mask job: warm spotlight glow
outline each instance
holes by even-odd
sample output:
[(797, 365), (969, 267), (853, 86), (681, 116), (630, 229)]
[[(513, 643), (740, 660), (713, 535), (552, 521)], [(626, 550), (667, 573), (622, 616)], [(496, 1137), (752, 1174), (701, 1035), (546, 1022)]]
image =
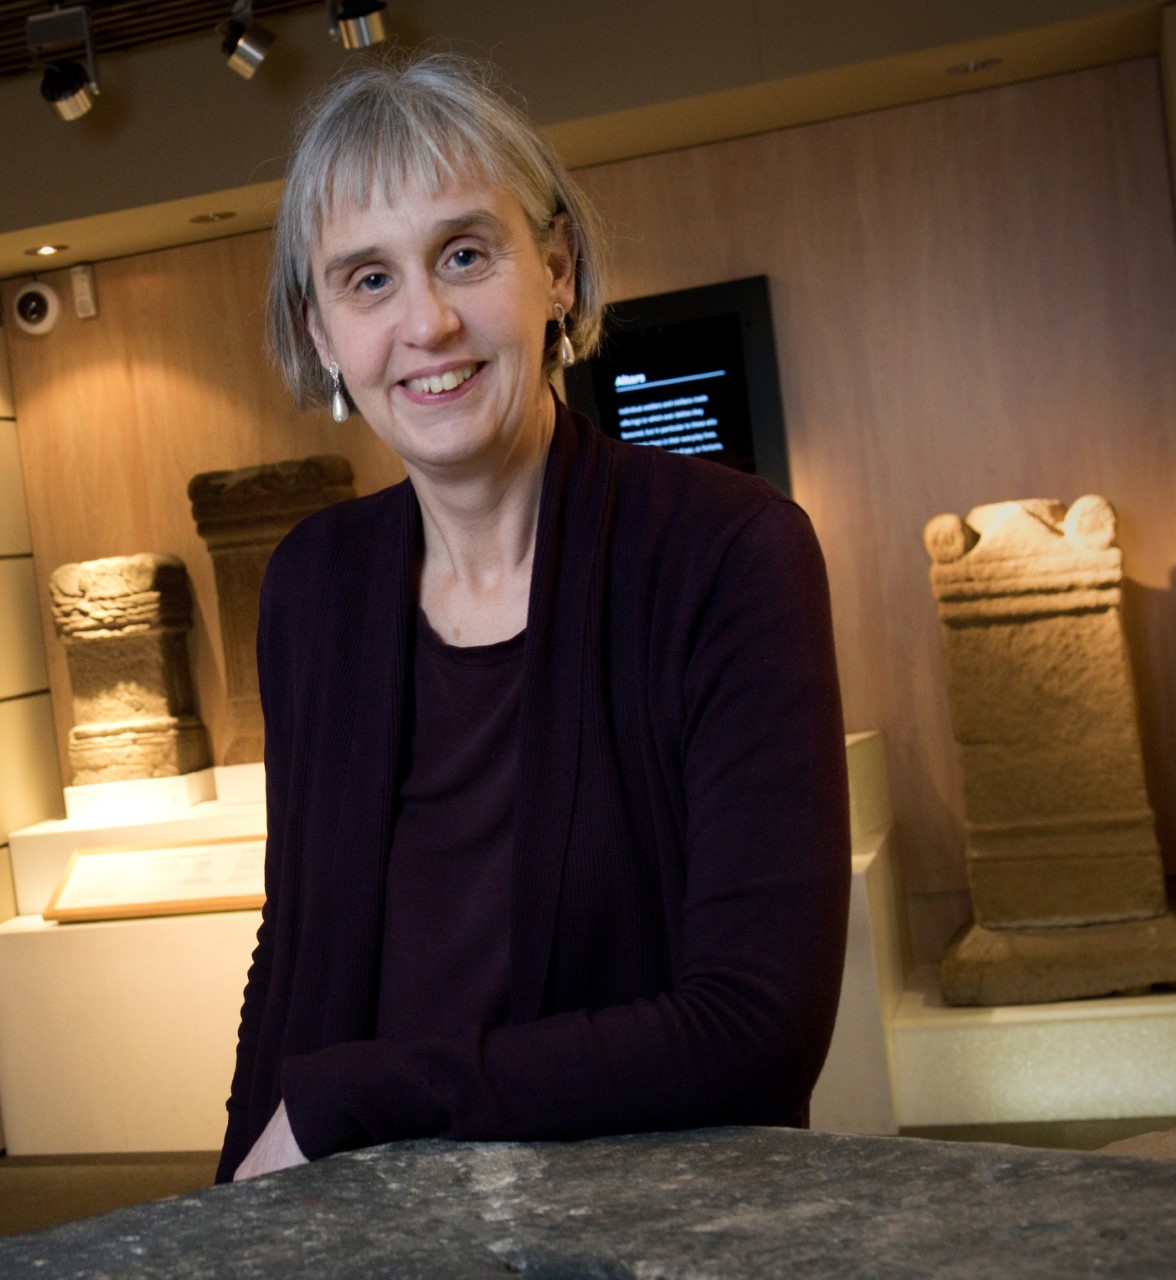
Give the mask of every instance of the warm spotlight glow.
[(45, 244), (40, 246), (27, 249), (24, 251), (27, 256), (51, 256), (60, 252), (67, 250), (70, 246), (61, 244), (55, 245)]

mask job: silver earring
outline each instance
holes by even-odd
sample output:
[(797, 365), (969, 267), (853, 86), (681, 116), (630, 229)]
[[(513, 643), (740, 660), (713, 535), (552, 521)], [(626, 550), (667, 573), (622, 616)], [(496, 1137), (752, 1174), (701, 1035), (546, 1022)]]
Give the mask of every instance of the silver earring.
[(574, 347), (566, 331), (565, 310), (561, 304), (555, 303), (553, 307), (553, 316), (558, 327), (559, 337), (558, 341), (560, 361), (563, 368), (569, 368), (575, 363), (576, 355)]
[(342, 389), (341, 377), (338, 363), (332, 359), (328, 371), (333, 387), (330, 399), (331, 416), (335, 423), (342, 424), (349, 418), (350, 410)]

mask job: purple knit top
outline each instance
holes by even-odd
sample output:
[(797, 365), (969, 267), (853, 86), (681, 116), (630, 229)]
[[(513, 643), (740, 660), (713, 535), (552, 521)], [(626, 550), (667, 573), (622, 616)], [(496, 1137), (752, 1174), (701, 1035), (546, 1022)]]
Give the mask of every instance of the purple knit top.
[(525, 633), (492, 645), (459, 647), (444, 644), (418, 610), (407, 770), (401, 789), (388, 869), (377, 1028), (379, 1038), (401, 1043), (458, 1032), (472, 1024), (505, 1022), (509, 1013), (510, 889), (517, 765), (518, 721)]

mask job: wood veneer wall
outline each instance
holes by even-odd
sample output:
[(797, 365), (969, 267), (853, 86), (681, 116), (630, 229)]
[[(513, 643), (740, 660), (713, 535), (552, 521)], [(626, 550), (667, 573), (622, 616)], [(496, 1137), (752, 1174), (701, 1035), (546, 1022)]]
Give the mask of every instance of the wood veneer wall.
[[(983, 93), (594, 168), (580, 175), (616, 229), (613, 297), (625, 297), (765, 272), (771, 282), (794, 493), (811, 514), (828, 557), (848, 728), (885, 730), (917, 955), (931, 960), (966, 912), (960, 787), (921, 530), (932, 515), (1008, 498), (1104, 493), (1118, 508), (1129, 579), (1126, 615), (1139, 689), (1150, 788), (1170, 869), (1176, 869), (1176, 287), (1176, 255), (1157, 63), (1149, 59)], [(341, 428), (289, 409), (260, 352), (260, 304), (267, 237), (258, 235), (100, 265), (98, 321), (71, 319), (43, 341), (9, 335), (39, 578), (64, 561), (149, 549), (180, 553), (193, 576), (199, 609), (192, 647), (203, 714), (219, 747), (223, 685), (212, 571), (189, 517), (184, 487), (194, 472), (334, 450), (351, 456), (362, 492), (399, 476), (356, 422)], [(47, 622), (58, 726), (68, 727), (68, 676)]]
[[(172, 552), (185, 560), (194, 590), (194, 625), (188, 641), (200, 712), (212, 739), (214, 759), (224, 759), (224, 660), (211, 559), (192, 519), (186, 488), (193, 474), (338, 452), (351, 459), (360, 492), (369, 492), (403, 477), (402, 466), (357, 418), (338, 428), (325, 413), (297, 413), (264, 353), (262, 312), (270, 236), (264, 232), (97, 264), (95, 271), (99, 316), (89, 320), (76, 319), (67, 272), (42, 274), (63, 296), (63, 318), (53, 333), (37, 339), (12, 328), (8, 334), (21, 447), (63, 773), (70, 778), (65, 739), (72, 721), (70, 684), (63, 648), (54, 636), (47, 586), (48, 575), (60, 564), (142, 551)], [(4, 288), (6, 314), (15, 283)]]
[(1102, 493), (1116, 505), (1129, 583), (1125, 613), (1136, 673), (1150, 789), (1170, 870), (1176, 868), (1176, 253), (1158, 65), (1142, 59), (1088, 72), (592, 169), (580, 176), (616, 228), (613, 296), (623, 297), (759, 273), (770, 277), (794, 494), (813, 518), (828, 560), (848, 728), (885, 730), (907, 890), (915, 896), (916, 952), (937, 957), (946, 938), (965, 917), (961, 780), (950, 730), (938, 632), (920, 534), (929, 517), (997, 500)]

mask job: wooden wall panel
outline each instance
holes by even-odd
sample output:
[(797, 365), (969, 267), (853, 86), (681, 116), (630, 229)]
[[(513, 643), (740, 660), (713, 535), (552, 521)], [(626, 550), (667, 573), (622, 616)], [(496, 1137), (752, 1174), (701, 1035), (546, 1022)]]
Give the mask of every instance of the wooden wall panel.
[[(616, 229), (613, 297), (625, 297), (763, 272), (770, 276), (795, 495), (812, 514), (829, 562), (848, 728), (885, 730), (907, 883), (917, 902), (943, 903), (941, 933), (965, 911), (960, 788), (921, 530), (930, 516), (1004, 498), (1104, 493), (1118, 508), (1130, 582), (1126, 613), (1138, 677), (1149, 779), (1169, 865), (1176, 870), (1176, 419), (1176, 255), (1157, 65), (1144, 61), (591, 169), (580, 175)], [(222, 682), (211, 569), (191, 522), (184, 488), (194, 472), (333, 450), (352, 457), (364, 492), (399, 474), (357, 422), (342, 427), (292, 411), (259, 350), (266, 237), (260, 234), (98, 266), (99, 320), (67, 319), (45, 340), (8, 334), (39, 577), (66, 560), (154, 548), (182, 554), (196, 583), (199, 617), (192, 645), (203, 712), (218, 743)], [(51, 676), (62, 732), (68, 720), (65, 667), (50, 636)]]
[[(53, 750), (54, 726), (48, 692), (0, 700), (0, 757), (4, 761), (0, 773), (0, 847), (6, 849), (9, 833), (47, 818), (63, 816), (61, 785)], [(12, 886), (1, 883), (10, 875), (10, 865), (5, 858), (0, 863), (0, 919), (5, 918), (3, 905)]]
[(1126, 611), (1138, 679), (1151, 791), (1170, 868), (1176, 868), (1176, 582), (1176, 258), (1157, 67), (1145, 61), (589, 170), (581, 175), (617, 232), (613, 296), (624, 297), (764, 272), (771, 279), (794, 494), (813, 516), (829, 562), (848, 728), (885, 730), (908, 889), (917, 894), (948, 894), (951, 913), (965, 912), (961, 785), (950, 731), (937, 627), (920, 533), (929, 517), (1000, 499), (1104, 493), (1117, 507), (1131, 588)]
[(23, 696), (35, 691), (44, 691), (48, 686), (44, 646), (39, 620), (35, 573), (31, 556), (0, 556), (0, 700)]
[[(8, 836), (10, 829), (59, 815), (62, 802), (57, 757), (35, 575), (6, 345), (0, 330), (0, 923), (17, 913)], [(0, 1124), (0, 1145), (5, 1138)]]
[[(297, 413), (264, 354), (262, 310), (269, 242), (266, 232), (97, 264), (95, 271), (99, 316), (83, 322), (73, 314), (68, 276), (62, 272), (42, 275), (62, 292), (64, 316), (52, 334), (37, 338), (10, 329), (8, 335), (22, 457), (64, 776), (68, 777), (64, 740), (71, 721), (69, 681), (62, 648), (53, 634), (46, 583), (51, 570), (63, 563), (142, 551), (172, 552), (184, 559), (193, 583), (196, 609), (189, 645), (201, 712), (212, 738), (215, 759), (221, 759), (224, 709), (224, 669), (211, 560), (192, 520), (186, 486), (194, 474), (331, 452), (351, 458), (359, 491), (368, 493), (403, 476), (399, 461), (376, 441), (359, 418), (337, 427), (324, 413)], [(6, 308), (15, 285), (4, 288)]]

